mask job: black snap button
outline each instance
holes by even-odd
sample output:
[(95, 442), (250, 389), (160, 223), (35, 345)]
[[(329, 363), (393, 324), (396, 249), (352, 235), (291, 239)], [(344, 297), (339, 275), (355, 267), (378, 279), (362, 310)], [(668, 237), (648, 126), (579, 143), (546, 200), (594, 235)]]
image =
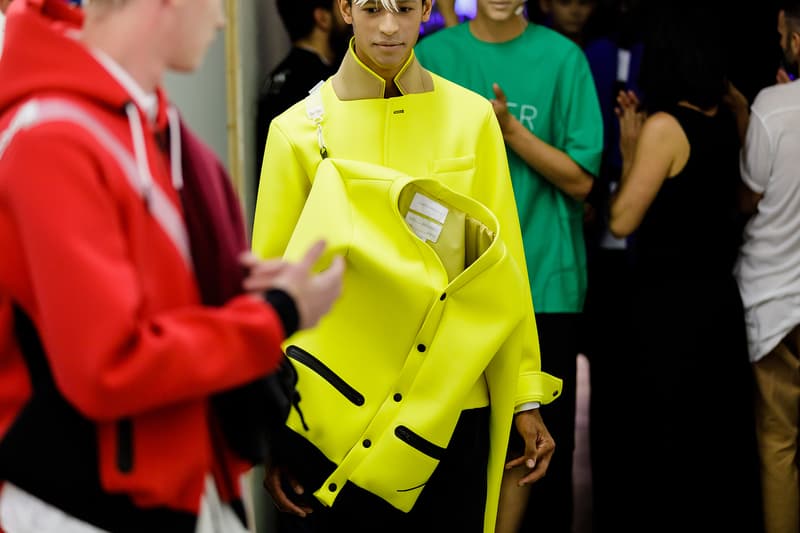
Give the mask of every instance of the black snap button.
[(362, 443), (364, 448), (369, 448), (371, 445), (372, 444), (370, 440), (369, 439), (365, 439)]
[(440, 300), (443, 301), (445, 300), (447, 296), (446, 293), (444, 293), (440, 296)]
[(402, 394), (398, 393), (395, 393), (393, 397), (394, 401), (396, 402), (400, 402), (402, 399)]
[(557, 395), (559, 394), (558, 391), (554, 391), (553, 393), (553, 397), (559, 396)]
[(426, 347), (424, 344), (420, 344), (417, 346), (417, 350), (420, 352), (424, 352), (426, 351)]
[(328, 488), (330, 492), (334, 492), (337, 490), (337, 486), (336, 483), (333, 483), (329, 484)]

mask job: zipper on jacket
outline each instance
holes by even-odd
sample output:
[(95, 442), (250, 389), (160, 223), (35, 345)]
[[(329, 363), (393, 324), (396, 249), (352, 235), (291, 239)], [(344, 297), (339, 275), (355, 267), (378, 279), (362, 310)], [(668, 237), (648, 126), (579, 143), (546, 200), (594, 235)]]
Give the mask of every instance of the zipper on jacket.
[(400, 439), (412, 447), (434, 459), (439, 460), (443, 458), (446, 448), (443, 448), (437, 445), (417, 434), (407, 427), (402, 425), (395, 428), (395, 435)]
[(117, 467), (120, 472), (126, 474), (131, 472), (133, 468), (133, 425), (131, 419), (124, 419), (117, 422)]
[(352, 403), (358, 406), (364, 405), (365, 401), (365, 397), (351, 386), (316, 357), (297, 346), (291, 345), (286, 349), (286, 355), (304, 365), (312, 370), (329, 383)]

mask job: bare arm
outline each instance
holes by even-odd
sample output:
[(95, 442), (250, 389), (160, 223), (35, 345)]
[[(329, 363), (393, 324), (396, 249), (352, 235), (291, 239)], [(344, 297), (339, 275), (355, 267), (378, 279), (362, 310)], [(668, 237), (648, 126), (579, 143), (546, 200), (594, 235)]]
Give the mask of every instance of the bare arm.
[(525, 162), (564, 193), (579, 201), (583, 201), (590, 192), (594, 178), (564, 152), (544, 142), (517, 120), (509, 111), (506, 97), (499, 85), (495, 83), (493, 87), (496, 96), (492, 103), (503, 133), (504, 140)]
[(455, 9), (455, 0), (438, 0), (437, 3), (439, 11), (443, 18), (445, 23), (445, 27), (449, 27), (457, 25), (459, 23), (459, 19)]
[(736, 120), (737, 127), (740, 143), (744, 144), (749, 121), (749, 103), (746, 98), (732, 83), (728, 82), (727, 86), (727, 90), (723, 98), (723, 102), (732, 112)]
[(645, 120), (638, 135), (632, 133), (642, 118), (635, 108), (621, 101), (621, 107), (618, 111), (621, 130), (621, 146), (623, 158), (623, 171), (620, 190), (612, 199), (611, 210), (610, 230), (616, 237), (626, 237), (638, 227), (656, 196), (665, 179), (674, 174), (677, 165), (683, 157), (688, 156), (688, 141), (678, 123), (672, 116), (665, 113), (657, 113)]
[(757, 210), (758, 204), (763, 196), (763, 194), (755, 192), (748, 187), (744, 183), (740, 182), (739, 193), (739, 210), (745, 215), (753, 215)]

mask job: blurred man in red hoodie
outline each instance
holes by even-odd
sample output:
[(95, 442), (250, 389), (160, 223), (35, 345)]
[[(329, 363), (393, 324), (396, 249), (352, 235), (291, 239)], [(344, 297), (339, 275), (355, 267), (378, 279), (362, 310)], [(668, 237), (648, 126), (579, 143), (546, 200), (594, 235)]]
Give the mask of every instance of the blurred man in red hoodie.
[(250, 465), (239, 437), (253, 434), (247, 421), (234, 423), (220, 415), (219, 401), (261, 380), (280, 364), (282, 341), (298, 329), (311, 327), (327, 312), (341, 290), (342, 259), (325, 258), (331, 266), (319, 275), (310, 271), (324, 253), (324, 243), (316, 244), (299, 264), (258, 260), (244, 253), (247, 245), (235, 196), (219, 161), (185, 127), (159, 87), (165, 70), (191, 71), (197, 67), (223, 21), (222, 0), (92, 0), (82, 12), (61, 0), (14, 0), (7, 13), (5, 51), (0, 62), (0, 275), (0, 478), (6, 481), (0, 493), (0, 525), (9, 533), (119, 532), (226, 533), (244, 531), (238, 478)]

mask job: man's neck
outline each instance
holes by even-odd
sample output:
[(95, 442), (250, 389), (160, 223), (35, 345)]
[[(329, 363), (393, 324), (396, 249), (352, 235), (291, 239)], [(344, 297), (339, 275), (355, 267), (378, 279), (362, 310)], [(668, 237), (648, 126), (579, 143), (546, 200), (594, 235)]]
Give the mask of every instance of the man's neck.
[(137, 28), (118, 13), (105, 12), (100, 14), (101, 20), (94, 20), (93, 13), (88, 12), (80, 40), (91, 49), (99, 50), (110, 58), (129, 74), (138, 85), (147, 93), (153, 93), (161, 82), (161, 78), (165, 69), (165, 65), (150, 53), (151, 47), (146, 44), (148, 40), (142, 40), (141, 35), (147, 34), (141, 28)]
[(521, 15), (517, 15), (503, 21), (495, 21), (479, 14), (469, 23), (469, 28), (474, 37), (481, 41), (493, 43), (497, 43), (506, 42), (514, 39), (522, 34), (527, 26), (527, 20)]

